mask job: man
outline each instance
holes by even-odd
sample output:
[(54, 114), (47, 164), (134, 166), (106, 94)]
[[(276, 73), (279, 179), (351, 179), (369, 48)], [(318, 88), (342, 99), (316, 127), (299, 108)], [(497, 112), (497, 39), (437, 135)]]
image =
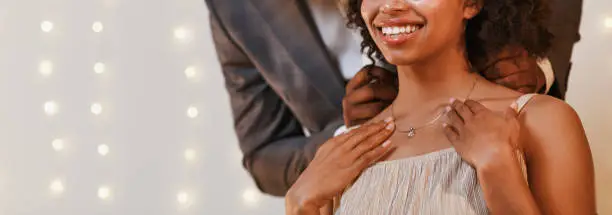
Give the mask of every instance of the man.
[[(206, 0), (210, 15), (211, 26), (219, 60), (221, 64), (234, 115), (235, 128), (244, 157), (243, 164), (263, 192), (282, 197), (312, 159), (318, 147), (346, 126), (357, 125), (373, 117), (390, 104), (397, 94), (394, 74), (379, 67), (361, 67), (369, 62), (363, 61), (359, 49), (360, 39), (347, 30), (337, 4), (332, 0)], [(499, 58), (514, 60), (512, 62), (491, 60), (487, 68), (492, 78), (516, 90), (528, 85), (538, 90), (545, 83), (534, 59), (523, 56), (516, 56), (516, 51), (509, 51)], [(544, 64), (543, 70), (550, 71)], [(346, 86), (346, 80), (353, 78)]]

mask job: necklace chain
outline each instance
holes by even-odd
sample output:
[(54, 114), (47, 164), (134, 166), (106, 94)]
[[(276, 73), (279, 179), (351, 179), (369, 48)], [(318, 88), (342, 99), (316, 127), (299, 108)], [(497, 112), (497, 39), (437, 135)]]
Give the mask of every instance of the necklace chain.
[[(407, 133), (408, 137), (413, 137), (416, 135), (416, 131), (430, 126), (433, 125), (444, 115), (445, 111), (441, 111), (438, 115), (428, 122), (422, 125), (418, 126), (412, 126), (407, 130), (400, 130), (399, 127), (396, 131), (400, 132), (401, 133)], [(475, 77), (471, 88), (466, 97), (466, 99), (469, 99), (475, 88), (477, 84), (477, 77)], [(393, 102), (390, 106), (391, 112), (391, 114), (394, 119), (396, 119), (395, 114), (394, 108), (395, 106)]]

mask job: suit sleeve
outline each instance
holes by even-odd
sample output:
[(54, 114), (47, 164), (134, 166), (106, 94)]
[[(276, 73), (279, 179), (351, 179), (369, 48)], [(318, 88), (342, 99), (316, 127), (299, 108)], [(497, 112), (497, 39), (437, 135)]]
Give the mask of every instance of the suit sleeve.
[(552, 65), (552, 68), (555, 74), (555, 82), (549, 94), (559, 98), (564, 98), (567, 89), (567, 85), (570, 69), (571, 71), (571, 58), (574, 45), (580, 40), (580, 35), (579, 31), (581, 19), (583, 0), (568, 0), (566, 1), (557, 1), (551, 2), (551, 14), (549, 24), (549, 29), (554, 36), (550, 53), (548, 57)]
[(319, 146), (333, 136), (334, 130), (342, 124), (341, 120), (326, 127), (323, 131), (314, 133), (308, 137), (304, 134), (303, 128), (291, 111), (281, 98), (270, 86), (255, 65), (231, 37), (212, 10), (210, 20), (214, 43), (224, 76), (226, 88), (230, 98), (235, 129), (243, 155), (243, 164), (255, 181), (259, 189), (266, 193), (277, 196), (283, 196), (312, 159)]

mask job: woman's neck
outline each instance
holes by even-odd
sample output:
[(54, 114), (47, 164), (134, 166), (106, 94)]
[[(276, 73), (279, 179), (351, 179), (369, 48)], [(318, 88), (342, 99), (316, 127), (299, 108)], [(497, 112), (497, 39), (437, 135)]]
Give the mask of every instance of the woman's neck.
[(453, 97), (461, 98), (467, 96), (471, 89), (476, 77), (469, 70), (469, 65), (462, 51), (454, 49), (448, 51), (433, 58), (430, 58), (414, 64), (403, 66), (398, 66), (399, 91), (396, 103), (400, 104), (406, 108), (417, 107), (428, 102)]

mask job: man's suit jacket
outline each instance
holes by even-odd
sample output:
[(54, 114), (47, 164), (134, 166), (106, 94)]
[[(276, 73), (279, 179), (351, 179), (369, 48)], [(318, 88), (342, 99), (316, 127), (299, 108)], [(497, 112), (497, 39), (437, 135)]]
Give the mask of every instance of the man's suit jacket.
[[(335, 130), (343, 124), (342, 113), (342, 99), (345, 93), (345, 81), (322, 41), (305, 1), (293, 0), (206, 0), (209, 9), (213, 38), (226, 82), (226, 87), (230, 97), (236, 131), (243, 155), (243, 164), (255, 180), (258, 187), (264, 192), (279, 196), (285, 193), (312, 159), (319, 145), (331, 138)], [(311, 133), (311, 137), (306, 137), (303, 127)]]
[(563, 99), (568, 88), (568, 83), (569, 73), (571, 69), (571, 59), (573, 47), (580, 39), (579, 29), (581, 20), (583, 0), (550, 0), (551, 15), (549, 19), (549, 30), (554, 36), (552, 47), (548, 56), (555, 74), (555, 81), (549, 93), (551, 95)]
[[(236, 132), (243, 155), (243, 164), (263, 192), (282, 197), (312, 159), (319, 145), (332, 137), (333, 133), (342, 123), (342, 100), (345, 82), (339, 69), (328, 52), (317, 30), (305, 0), (205, 0), (208, 6), (213, 37), (219, 60), (221, 64), (231, 102)], [(553, 5), (554, 17), (564, 17), (551, 23), (551, 30), (557, 37), (550, 57), (558, 82), (553, 85), (552, 94), (558, 97), (563, 97), (566, 87), (572, 45), (578, 40), (578, 28), (581, 4), (581, 0), (569, 0), (560, 4)], [(312, 135), (307, 138), (303, 128), (307, 129)]]

